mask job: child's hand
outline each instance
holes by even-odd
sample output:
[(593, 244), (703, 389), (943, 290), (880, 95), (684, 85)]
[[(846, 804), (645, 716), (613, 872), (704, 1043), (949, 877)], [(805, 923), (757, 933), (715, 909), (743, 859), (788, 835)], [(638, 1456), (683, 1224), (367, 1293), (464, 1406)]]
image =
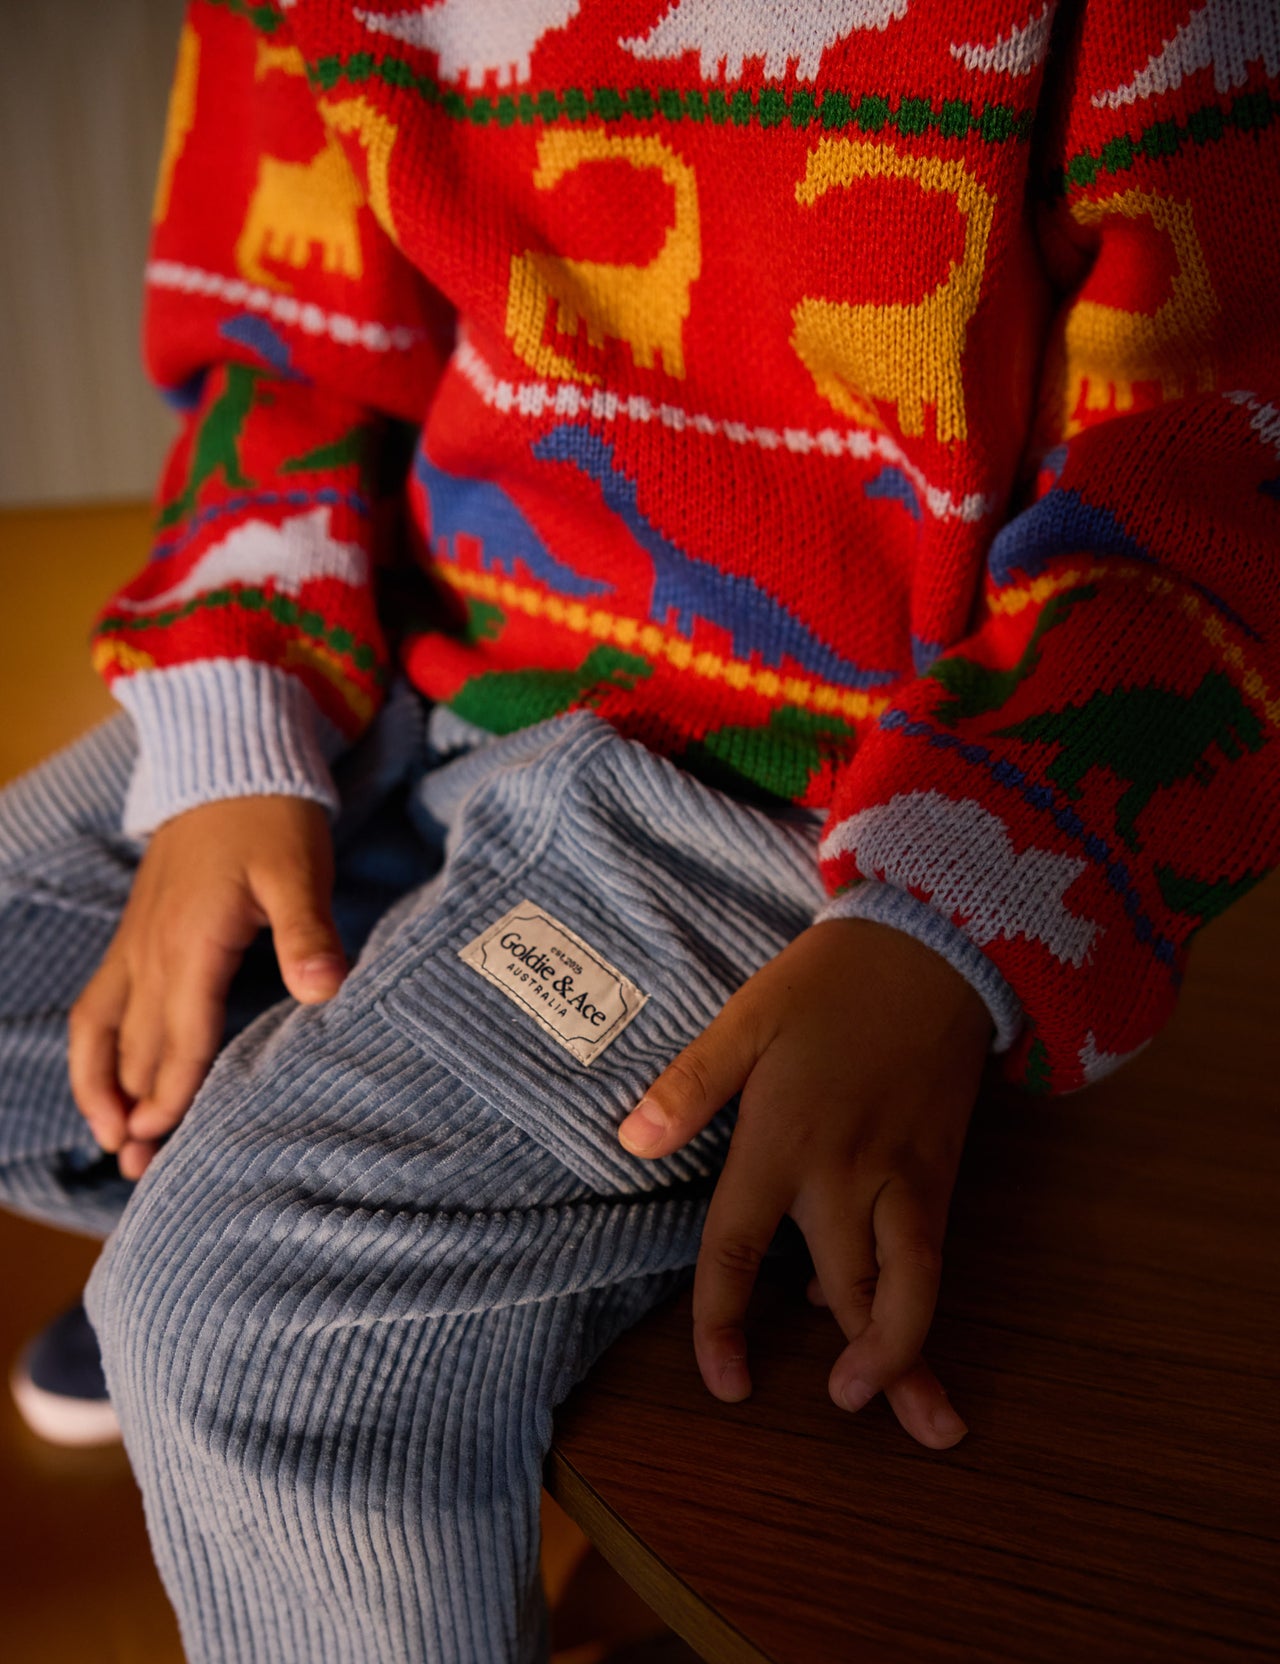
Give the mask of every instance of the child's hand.
[(750, 1394), (742, 1324), (760, 1263), (784, 1213), (802, 1228), (817, 1272), (810, 1296), (830, 1306), (848, 1341), (828, 1379), (835, 1403), (854, 1411), (883, 1389), (904, 1428), (926, 1446), (948, 1448), (967, 1431), (920, 1354), (932, 1317), (940, 1278), (940, 1254), (949, 1199), (991, 1032), (991, 1020), (979, 997), (944, 960), (903, 933), (866, 921), (840, 920), (810, 927), (742, 987), (708, 1028), (672, 1062), (621, 1127), (622, 1143), (639, 1156), (663, 1157), (686, 1143), (736, 1092), (741, 1092), (740, 1115), (704, 1229), (694, 1286), (694, 1345), (707, 1389), (728, 1403)]
[(69, 1052), (71, 1086), (78, 1105), (102, 1149), (116, 1151), (123, 1175), (138, 1178), (154, 1156), (159, 1138), (177, 1124), (193, 1099), (221, 1042), (228, 985), (257, 930), (269, 925), (285, 985), (298, 1001), (316, 1004), (335, 993), (345, 974), (345, 957), (330, 913), (334, 858), (326, 813), (314, 802), (283, 796), (258, 796), (211, 803), (179, 815), (155, 832), (140, 864), (119, 928), (99, 968), (70, 1011)]

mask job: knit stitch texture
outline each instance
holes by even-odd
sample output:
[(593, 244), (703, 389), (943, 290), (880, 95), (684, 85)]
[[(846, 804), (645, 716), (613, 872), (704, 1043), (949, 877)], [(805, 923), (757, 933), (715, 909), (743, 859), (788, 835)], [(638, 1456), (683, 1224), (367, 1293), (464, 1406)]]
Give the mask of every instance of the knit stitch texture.
[(1006, 1067), (1026, 1086), (1063, 1091), (1100, 1076), (1147, 1042), (1172, 1010), (1193, 933), (1275, 864), (1280, 846), (1280, 562), (1280, 27), (1271, 0), (1062, 4), (853, 0), (818, 7), (778, 0), (548, 0), (503, 6), (451, 0), (409, 9), (316, 0), (283, 9), (195, 0), (182, 37), (157, 197), (147, 325), (150, 368), (185, 415), (161, 488), (153, 559), (101, 614), (94, 655), (143, 735), (129, 829), (141, 833), (197, 801), (267, 788), (333, 801), (327, 765), (372, 719), (396, 662), (424, 694), (498, 734), (580, 707), (730, 793), (828, 810), (822, 871), (840, 913), (870, 879), (966, 934), (1023, 1006)]

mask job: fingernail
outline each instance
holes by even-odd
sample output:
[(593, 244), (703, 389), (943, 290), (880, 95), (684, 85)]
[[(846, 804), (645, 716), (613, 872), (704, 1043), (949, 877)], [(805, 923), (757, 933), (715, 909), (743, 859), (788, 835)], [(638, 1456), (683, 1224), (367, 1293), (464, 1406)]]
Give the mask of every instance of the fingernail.
[(861, 1410), (874, 1396), (874, 1390), (861, 1381), (855, 1379), (845, 1385), (841, 1393), (841, 1400), (846, 1410), (855, 1413)]
[(657, 1148), (664, 1138), (668, 1123), (659, 1108), (648, 1099), (643, 1099), (621, 1124), (618, 1131), (619, 1141), (633, 1154), (644, 1155)]
[(944, 1403), (933, 1410), (929, 1417), (929, 1426), (940, 1437), (954, 1442), (964, 1436), (970, 1430), (949, 1403)]
[(299, 981), (309, 989), (313, 988), (318, 992), (341, 980), (345, 972), (345, 964), (341, 956), (334, 954), (325, 954), (312, 957), (300, 963), (296, 973)]
[(734, 1358), (722, 1366), (720, 1377), (721, 1397), (736, 1402), (744, 1400), (751, 1394), (751, 1384), (749, 1374), (744, 1359)]

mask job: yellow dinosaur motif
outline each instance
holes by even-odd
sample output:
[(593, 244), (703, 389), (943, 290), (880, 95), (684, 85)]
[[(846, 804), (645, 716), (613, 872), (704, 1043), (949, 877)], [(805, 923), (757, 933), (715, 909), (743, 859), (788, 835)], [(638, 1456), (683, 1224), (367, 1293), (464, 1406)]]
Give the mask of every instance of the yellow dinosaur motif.
[[(364, 270), (357, 215), (366, 198), (335, 134), (327, 131), (322, 149), (306, 163), (296, 163), (265, 155), (260, 159), (257, 179), (235, 249), (236, 266), (242, 276), (257, 284), (286, 289), (290, 286), (261, 263), (268, 259), (303, 271), (310, 263), (314, 245), (320, 246), (323, 270), (358, 279)], [(259, 41), (255, 66), (257, 80), (276, 70), (294, 76), (305, 74), (305, 63), (298, 48)]]
[(329, 130), (339, 133), (355, 133), (365, 151), (367, 195), (369, 206), (385, 231), (398, 243), (398, 237), (391, 207), (389, 187), (390, 158), (398, 135), (398, 127), (361, 97), (325, 102), (320, 107)]
[(167, 111), (160, 166), (151, 214), (153, 224), (159, 224), (168, 216), (174, 172), (194, 122), (199, 71), (200, 42), (195, 29), (190, 23), (185, 23), (180, 35), (175, 73)]
[(1206, 392), (1215, 385), (1214, 344), (1219, 309), (1188, 204), (1133, 189), (1101, 201), (1082, 200), (1072, 207), (1073, 217), (1084, 226), (1096, 225), (1112, 215), (1147, 219), (1170, 240), (1177, 265), (1166, 297), (1153, 313), (1137, 312), (1087, 299), (1078, 300), (1067, 314), (1064, 327), (1065, 383), (1065, 430), (1070, 435), (1084, 424), (1075, 416), (1083, 392), (1085, 410), (1131, 410), (1135, 382), (1158, 382), (1163, 399), (1176, 399), (1191, 387)]
[(866, 426), (885, 428), (876, 401), (895, 405), (901, 433), (912, 437), (924, 434), (923, 405), (933, 405), (938, 440), (965, 440), (967, 432), (961, 365), (968, 323), (977, 307), (995, 204), (991, 195), (960, 161), (899, 154), (886, 145), (846, 139), (825, 139), (810, 154), (804, 178), (796, 187), (797, 202), (809, 207), (833, 187), (847, 188), (864, 178), (900, 178), (914, 181), (922, 190), (951, 194), (965, 219), (963, 252), (934, 290), (916, 303), (852, 304), (805, 296), (793, 310), (792, 346), (812, 376), (818, 393), (841, 413)]
[(538, 190), (550, 190), (568, 174), (591, 163), (622, 160), (637, 170), (656, 169), (674, 192), (674, 218), (657, 255), (644, 265), (571, 259), (556, 253), (530, 250), (511, 257), (505, 331), (517, 354), (538, 374), (597, 383), (601, 380), (543, 340), (552, 302), (556, 305), (556, 329), (572, 337), (584, 323), (589, 344), (600, 348), (608, 337), (627, 343), (638, 368), (653, 368), (659, 355), (666, 375), (684, 378), (683, 325), (689, 313), (691, 289), (701, 270), (700, 220), (694, 171), (655, 136), (613, 137), (601, 131), (549, 131), (541, 136), (533, 182)]
[(277, 45), (264, 38), (259, 38), (256, 44), (255, 79), (261, 80), (275, 69), (287, 75), (305, 78), (306, 64), (301, 50), (294, 44)]

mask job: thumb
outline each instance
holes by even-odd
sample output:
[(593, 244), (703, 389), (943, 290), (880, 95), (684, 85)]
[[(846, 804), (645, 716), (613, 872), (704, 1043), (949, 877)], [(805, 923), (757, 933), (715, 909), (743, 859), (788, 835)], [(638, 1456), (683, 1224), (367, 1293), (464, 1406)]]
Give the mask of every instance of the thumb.
[(752, 1026), (746, 1017), (745, 1004), (731, 1001), (712, 1022), (661, 1074), (618, 1128), (619, 1139), (628, 1151), (644, 1158), (656, 1158), (670, 1154), (694, 1137), (744, 1084), (759, 1054)]
[(347, 972), (346, 957), (331, 913), (332, 861), (327, 851), (321, 860), (310, 850), (305, 857), (261, 875), (257, 887), (258, 900), (267, 916), (282, 977), (292, 997), (305, 1004), (320, 1003), (335, 995)]

